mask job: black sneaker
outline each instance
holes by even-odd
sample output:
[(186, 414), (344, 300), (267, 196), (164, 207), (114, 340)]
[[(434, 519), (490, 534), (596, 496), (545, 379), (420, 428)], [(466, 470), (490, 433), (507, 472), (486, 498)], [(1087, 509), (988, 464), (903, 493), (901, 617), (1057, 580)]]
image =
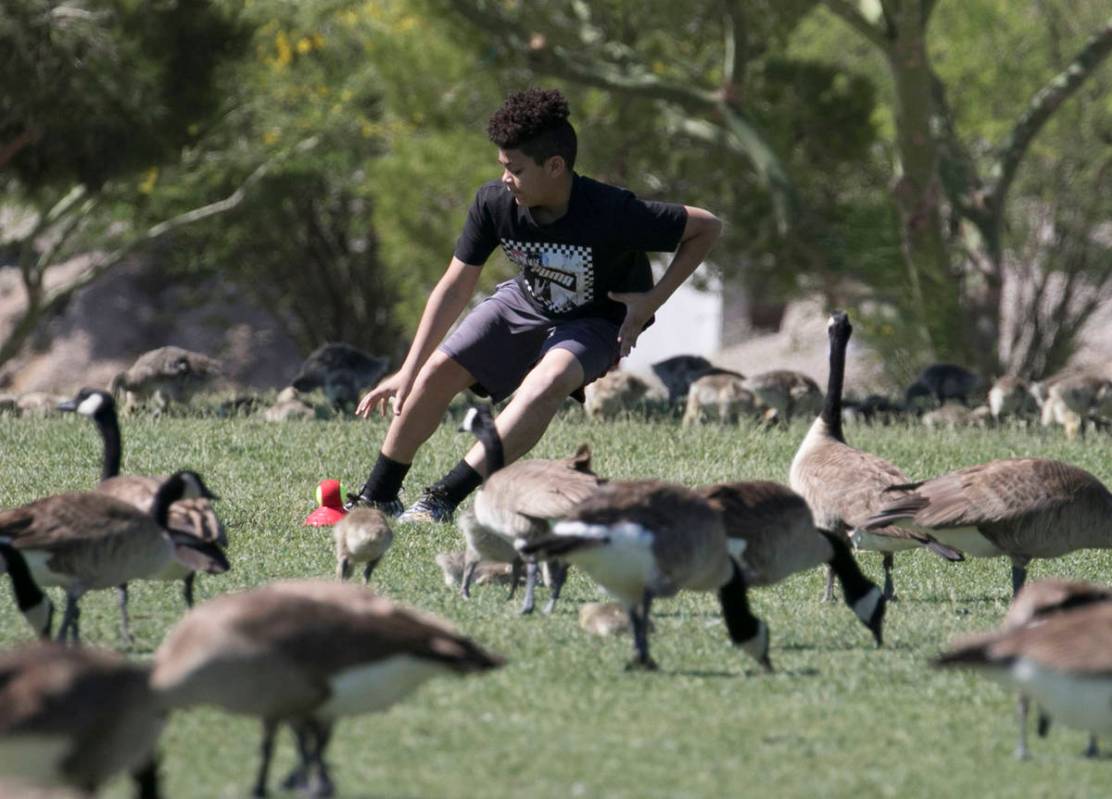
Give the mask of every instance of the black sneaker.
[(355, 494), (349, 493), (343, 507), (344, 511), (348, 512), (357, 507), (369, 507), (379, 510), (387, 516), (393, 518), (399, 517), (404, 512), (404, 506), (400, 499), (396, 497), (391, 500), (372, 500), (361, 494)]
[(417, 522), (428, 523), (432, 522), (451, 523), (457, 505), (449, 500), (441, 490), (435, 487), (429, 487), (424, 489), (419, 499), (398, 517), (398, 522)]

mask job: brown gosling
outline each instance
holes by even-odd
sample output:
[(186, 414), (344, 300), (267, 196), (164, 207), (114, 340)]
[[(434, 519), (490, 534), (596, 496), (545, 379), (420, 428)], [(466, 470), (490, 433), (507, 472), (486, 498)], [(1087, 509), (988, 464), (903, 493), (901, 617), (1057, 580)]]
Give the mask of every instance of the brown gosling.
[(386, 516), (378, 509), (361, 506), (353, 509), (337, 522), (333, 529), (337, 564), (337, 579), (346, 580), (351, 576), (353, 564), (361, 563), (365, 564), (363, 575), (365, 583), (369, 583), (372, 574), (393, 542), (393, 533)]
[[(442, 571), (445, 583), (448, 588), (458, 590), (461, 585), (467, 557), (465, 550), (450, 552), (441, 552), (436, 555), (435, 561)], [(481, 585), (489, 583), (510, 584), (514, 580), (511, 563), (497, 562), (479, 561), (473, 574), (472, 585)]]
[(1096, 477), (1080, 468), (1054, 460), (1032, 458), (996, 460), (960, 469), (923, 482), (894, 485), (892, 498), (862, 525), (865, 530), (906, 521), (945, 544), (973, 557), (1008, 557), (1012, 564), (1013, 597), (1025, 583), (1028, 563), (1035, 558), (1055, 558), (1077, 550), (1112, 548), (1112, 494)]
[[(1038, 703), (1050, 717), (1068, 726), (1087, 731), (1093, 736), (1112, 734), (1112, 602), (1097, 603), (1049, 615), (1040, 623), (1023, 625), (1017, 628), (969, 636), (957, 641), (932, 664), (941, 668), (973, 668)], [(1091, 756), (1096, 753), (1091, 748), (1085, 754)]]
[(652, 602), (688, 590), (717, 592), (730, 638), (769, 671), (767, 625), (752, 615), (748, 605), (745, 580), (739, 567), (729, 555), (721, 515), (707, 499), (682, 486), (656, 481), (608, 482), (574, 508), (563, 521), (556, 523), (551, 534), (519, 542), (518, 547), (525, 556), (565, 560), (583, 569), (626, 608), (633, 631), (635, 657), (628, 667), (652, 670), (658, 667), (649, 654), (648, 624)]
[[(182, 595), (187, 607), (193, 607), (195, 573), (220, 574), (231, 569), (223, 550), (228, 546), (227, 534), (215, 511), (209, 498), (198, 497), (179, 500), (171, 505), (167, 527), (179, 556), (156, 579), (167, 581), (183, 580)], [(102, 438), (103, 448), (101, 481), (94, 490), (117, 498), (149, 513), (159, 486), (166, 478), (134, 475), (121, 475), (122, 443), (115, 401), (110, 394), (96, 389), (83, 388), (72, 399), (58, 405), (62, 412), (75, 412), (88, 418), (93, 422)], [(126, 584), (119, 586), (121, 607), (126, 629), (127, 587)]]
[(156, 743), (166, 718), (148, 684), (150, 668), (132, 663), (113, 653), (87, 648), (69, 648), (42, 642), (0, 654), (0, 774), (43, 787), (66, 786), (91, 794), (116, 774), (126, 771), (134, 777), (139, 798), (157, 797)]
[[(6, 539), (24, 558), (35, 584), (41, 587), (62, 586), (67, 594), (67, 604), (58, 639), (78, 641), (79, 600), (88, 591), (117, 587), (134, 579), (150, 579), (162, 573), (173, 559), (180, 557), (166, 529), (170, 504), (183, 496), (213, 497), (196, 472), (180, 471), (168, 478), (158, 489), (150, 515), (116, 498), (95, 492), (76, 492), (54, 495), (0, 513), (0, 540)], [(123, 616), (125, 642), (130, 640), (126, 612)]]
[[(800, 445), (791, 464), (789, 486), (806, 500), (819, 530), (842, 536), (862, 525), (890, 499), (899, 495), (883, 493), (894, 483), (907, 483), (907, 478), (899, 468), (878, 456), (852, 447), (846, 442), (842, 425), (842, 397), (845, 368), (845, 353), (853, 330), (847, 314), (837, 311), (831, 315), (828, 325), (830, 367), (824, 406)], [(929, 535), (897, 528), (883, 528), (854, 539), (857, 548), (883, 552), (884, 594), (889, 601), (896, 599), (892, 574), (895, 552), (925, 546), (947, 560), (962, 560), (960, 552), (941, 546)], [(828, 570), (824, 601), (832, 601), (834, 573)]]
[(260, 718), (263, 725), (261, 760), (253, 795), (265, 797), (275, 732), (282, 723), (291, 727), (298, 741), (301, 762), (284, 783), (286, 788), (308, 788), (311, 796), (329, 796), (335, 790), (324, 758), (335, 724), (341, 717), (386, 709), (435, 675), (479, 673), (500, 667), (505, 660), (484, 650), (438, 618), (399, 605), (349, 583), (314, 581), (287, 581), (215, 598), (192, 609), (170, 632), (155, 654), (152, 684), (170, 708), (212, 704), (228, 712)]
[[(578, 617), (579, 627), (589, 634), (604, 637), (623, 635), (630, 633), (632, 629), (629, 616), (622, 604), (611, 602), (606, 603), (598, 602), (589, 602), (581, 605)], [(653, 632), (655, 628), (650, 618), (648, 622), (648, 631)]]
[(220, 361), (203, 354), (194, 352), (175, 346), (164, 346), (141, 354), (129, 369), (116, 375), (112, 380), (108, 391), (117, 396), (122, 392), (125, 396), (125, 411), (130, 413), (147, 399), (152, 399), (156, 414), (160, 414), (170, 406), (171, 402), (187, 403), (195, 391), (222, 374), (223, 369)]
[[(1090, 604), (1112, 600), (1112, 587), (1084, 581), (1045, 580), (1027, 583), (1015, 597), (1004, 619), (1003, 628), (1009, 630), (1040, 623), (1053, 614), (1070, 611)], [(1017, 701), (1017, 718), (1019, 726), (1019, 739), (1015, 754), (1018, 759), (1028, 759), (1030, 755), (1026, 732), (1029, 709), (1029, 698), (1021, 693)], [(1038, 723), (1039, 737), (1045, 736), (1051, 719), (1040, 712)], [(1098, 753), (1097, 737), (1091, 734), (1087, 756), (1096, 757)]]

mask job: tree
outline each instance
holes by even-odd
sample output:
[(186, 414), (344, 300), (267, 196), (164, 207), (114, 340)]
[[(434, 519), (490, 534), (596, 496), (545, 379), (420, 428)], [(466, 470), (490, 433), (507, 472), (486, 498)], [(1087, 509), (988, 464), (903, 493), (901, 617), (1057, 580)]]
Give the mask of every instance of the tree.
[(75, 233), (96, 226), (92, 215), (117, 185), (175, 156), (181, 148), (196, 140), (219, 106), (219, 97), (213, 90), (217, 69), (237, 53), (245, 38), (236, 19), (206, 0), (185, 0), (152, 4), (113, 0), (18, 0), (0, 7), (0, 189), (7, 203), (25, 206), (31, 222), (14, 243), (26, 297), (26, 310), (0, 349), (0, 365), (15, 355), (43, 316), (57, 309), (72, 292), (104, 272), (138, 246), (176, 228), (236, 204), (239, 194), (180, 213), (105, 249), (77, 282), (47, 289), (44, 280), (47, 270), (65, 250)]
[[(1093, 77), (1112, 51), (1112, 18), (1105, 18), (1071, 54), (1061, 57), (1055, 73), (1047, 75), (994, 145), (975, 154), (959, 129), (948, 86), (935, 69), (928, 37), (938, 4), (933, 0), (823, 0), (826, 7), (882, 55), (893, 86), (897, 171), (891, 193), (900, 215), (903, 248), (923, 342), (939, 357), (977, 363), (986, 373), (1000, 370), (1001, 324), (1007, 314), (1003, 289), (1006, 275), (1005, 234), (1010, 199), (1020, 170), (1038, 136), (1057, 112)], [(1090, 303), (1075, 304), (1073, 294), (1086, 270), (1080, 270), (1067, 263), (1067, 287), (1058, 292), (1057, 311), (1067, 313), (1066, 322), (1047, 338), (1043, 329), (1034, 336), (1014, 335), (1006, 350), (1012, 372), (1028, 372), (1061, 365), (1072, 329), (1093, 311)], [(964, 5), (953, 14), (975, 16), (990, 24), (1014, 14), (1014, 6), (996, 9), (988, 2)], [(1082, 252), (1098, 248), (1091, 225), (1078, 227), (1075, 220), (1069, 237)], [(1050, 280), (1020, 312), (1040, 315)], [(1107, 283), (1108, 271), (1087, 272), (1100, 295)], [(1038, 270), (1045, 276), (1057, 270), (1044, 266)], [(985, 36), (983, 27), (974, 34)]]

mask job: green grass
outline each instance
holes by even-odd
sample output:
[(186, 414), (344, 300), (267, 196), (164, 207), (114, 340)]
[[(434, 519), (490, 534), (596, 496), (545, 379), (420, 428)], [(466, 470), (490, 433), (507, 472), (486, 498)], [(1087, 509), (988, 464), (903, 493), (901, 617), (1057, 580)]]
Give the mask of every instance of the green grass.
[[(775, 675), (761, 675), (753, 662), (730, 646), (712, 595), (686, 595), (656, 603), (653, 654), (663, 670), (654, 674), (625, 673), (630, 641), (591, 639), (577, 627), (577, 606), (599, 595), (583, 574), (574, 572), (555, 616), (520, 619), (500, 587), (479, 587), (468, 604), (444, 586), (434, 554), (462, 546), (458, 533), (449, 526), (403, 527), (374, 579), (378, 592), (445, 616), (476, 640), (509, 658), (507, 668), (482, 678), (434, 681), (386, 713), (343, 720), (330, 750), (339, 793), (351, 797), (529, 797), (912, 796), (1087, 796), (1107, 793), (1112, 764), (1081, 759), (1085, 734), (1056, 727), (1047, 740), (1033, 739), (1034, 762), (1016, 763), (1013, 700), (1003, 690), (970, 674), (932, 672), (926, 661), (956, 635), (997, 625), (1010, 599), (1010, 571), (1006, 559), (949, 564), (923, 551), (896, 557), (896, 587), (903, 600), (889, 610), (884, 647), (878, 650), (845, 605), (820, 605), (823, 576), (819, 569), (753, 594), (754, 610), (770, 624)], [(218, 494), (231, 541), (231, 573), (198, 581), (198, 599), (288, 577), (333, 577), (334, 563), (329, 532), (301, 527), (318, 480), (327, 475), (355, 487), (367, 473), (384, 431), (383, 423), (339, 420), (275, 425), (249, 419), (124, 420), (124, 472), (159, 473), (186, 466), (198, 469)], [(783, 480), (805, 425), (765, 432), (744, 428), (681, 429), (672, 419), (593, 424), (573, 415), (557, 420), (534, 454), (561, 457), (583, 440), (593, 445), (596, 471), (614, 478), (653, 476), (690, 484), (756, 478)], [(1112, 439), (1099, 436), (1071, 444), (1052, 431), (937, 431), (849, 428), (850, 442), (893, 460), (914, 478), (997, 457), (1036, 455), (1068, 460), (1112, 484)], [(257, 768), (258, 723), (204, 709), (174, 715), (162, 739), (165, 795), (178, 798), (246, 796)], [(0, 430), (4, 467), (0, 506), (15, 505), (46, 494), (91, 487), (99, 475), (100, 441), (85, 419), (1, 420)], [(148, 658), (183, 609), (177, 584), (134, 584), (131, 605), (136, 658)], [(470, 442), (445, 424), (423, 450), (407, 482), (409, 497), (452, 465)], [(98, 591), (81, 602), (84, 640), (109, 647), (118, 645), (115, 593)], [(1112, 552), (1086, 552), (1032, 565), (1031, 577), (1105, 578), (1112, 570)], [(0, 591), (0, 643), (10, 645), (30, 638), (8, 592)], [(292, 741), (282, 737), (273, 776), (293, 765)], [(863, 554), (863, 568), (879, 580), (879, 556)], [(106, 795), (126, 797), (130, 789), (119, 780)]]

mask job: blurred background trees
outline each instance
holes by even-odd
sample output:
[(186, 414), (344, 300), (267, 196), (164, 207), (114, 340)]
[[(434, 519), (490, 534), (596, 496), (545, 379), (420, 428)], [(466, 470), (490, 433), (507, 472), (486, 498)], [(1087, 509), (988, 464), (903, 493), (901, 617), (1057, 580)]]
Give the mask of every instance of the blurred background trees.
[[(726, 237), (713, 255), (724, 284), (741, 288), (760, 309), (815, 291), (852, 311), (895, 370), (931, 355), (993, 370), (1042, 375), (1066, 362), (1081, 324), (1112, 291), (1112, 192), (1108, 191), (1112, 141), (1112, 18), (1099, 0), (933, 2), (929, 0), (700, 0), (682, 5), (655, 0), (349, 0), (161, 2), (12, 0), (0, 10), (0, 163), (5, 251), (40, 295), (20, 334), (25, 337), (64, 301), (55, 299), (136, 251), (155, 259), (168, 278), (197, 283), (216, 275), (281, 315), (306, 351), (326, 339), (396, 356), (405, 346), (430, 288), (443, 271), (476, 186), (499, 175), (484, 123), (507, 92), (533, 84), (557, 85), (568, 94), (581, 140), (580, 171), (651, 197), (705, 205), (727, 221)], [(76, 252), (99, 252), (98, 264), (70, 284), (43, 289), (49, 266)], [(486, 288), (509, 272), (496, 258), (483, 272)], [(0, 364), (24, 343), (15, 335), (0, 346)]]

